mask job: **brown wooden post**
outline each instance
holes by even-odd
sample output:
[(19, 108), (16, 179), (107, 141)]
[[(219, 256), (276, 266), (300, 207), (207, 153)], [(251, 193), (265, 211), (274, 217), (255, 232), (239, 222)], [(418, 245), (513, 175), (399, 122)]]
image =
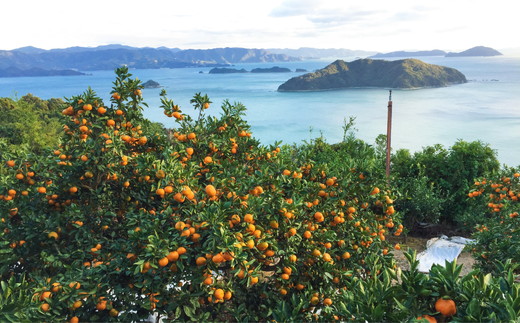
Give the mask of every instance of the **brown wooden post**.
[(388, 112), (387, 127), (387, 137), (386, 158), (386, 172), (387, 180), (389, 183), (390, 179), (390, 167), (391, 145), (391, 139), (392, 117), (392, 90), (389, 90)]

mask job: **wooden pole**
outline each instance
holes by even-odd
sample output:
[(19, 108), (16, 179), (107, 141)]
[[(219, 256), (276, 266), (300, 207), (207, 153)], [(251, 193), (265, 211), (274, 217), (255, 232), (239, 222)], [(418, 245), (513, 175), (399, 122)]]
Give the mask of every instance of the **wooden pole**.
[(387, 180), (389, 183), (390, 179), (390, 167), (391, 145), (391, 139), (392, 117), (392, 90), (389, 90), (388, 112), (387, 127), (387, 137), (386, 158), (386, 172)]

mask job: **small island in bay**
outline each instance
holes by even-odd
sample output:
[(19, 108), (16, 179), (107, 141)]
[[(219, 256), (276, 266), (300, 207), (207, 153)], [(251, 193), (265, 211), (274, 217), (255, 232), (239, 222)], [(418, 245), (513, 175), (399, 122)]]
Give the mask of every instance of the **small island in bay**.
[(161, 86), (158, 82), (151, 80), (149, 80), (145, 82), (144, 81), (143, 86), (145, 88), (160, 88)]
[(287, 68), (283, 68), (276, 66), (269, 68), (256, 68), (251, 70), (251, 73), (282, 73), (291, 72), (291, 70)]
[(459, 84), (467, 82), (466, 78), (462, 73), (455, 69), (438, 65), (428, 64), (417, 59), (408, 59), (392, 61), (367, 59), (361, 59), (350, 62), (346, 62), (342, 60), (337, 60), (324, 68), (312, 73), (308, 73), (297, 77), (293, 77), (278, 87), (278, 91), (313, 91), (352, 88), (373, 87), (396, 88), (407, 89), (411, 88), (442, 87), (454, 84)]
[(241, 73), (246, 73), (248, 72), (244, 69), (240, 69), (230, 68), (214, 68), (209, 71), (209, 74), (222, 74)]

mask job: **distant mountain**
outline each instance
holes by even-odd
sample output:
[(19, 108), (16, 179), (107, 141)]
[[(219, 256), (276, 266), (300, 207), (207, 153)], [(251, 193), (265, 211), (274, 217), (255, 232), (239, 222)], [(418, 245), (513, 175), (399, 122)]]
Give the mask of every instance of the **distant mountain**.
[(376, 54), (376, 52), (370, 51), (357, 50), (343, 49), (336, 49), (332, 48), (326, 49), (303, 47), (298, 49), (288, 49), (276, 48), (268, 49), (269, 52), (273, 53), (284, 54), (305, 59), (332, 58), (357, 57), (367, 57)]
[(446, 54), (446, 57), (458, 57), (477, 56), (498, 56), (503, 54), (493, 48), (481, 46), (477, 46), (458, 53), (452, 52)]
[(39, 68), (20, 69), (16, 67), (9, 67), (4, 69), (0, 69), (0, 77), (23, 77), (46, 76), (68, 76), (85, 75), (85, 74), (77, 71), (71, 70), (47, 70)]
[[(250, 71), (250, 73), (282, 73), (291, 72), (291, 70), (287, 68), (283, 68), (276, 66), (269, 68), (255, 68)], [(214, 68), (209, 71), (209, 74), (222, 74), (243, 73), (249, 73), (248, 71), (243, 68), (242, 69), (228, 68)]]
[(397, 51), (386, 53), (379, 53), (370, 57), (371, 58), (381, 58), (400, 57), (404, 57), (409, 58), (425, 56), (445, 56), (447, 52), (440, 50), (431, 50), (427, 51)]
[(465, 76), (455, 69), (436, 65), (428, 64), (416, 59), (408, 59), (392, 61), (365, 59), (361, 59), (348, 63), (341, 60), (336, 61), (326, 67), (315, 72), (292, 78), (278, 87), (278, 91), (312, 91), (360, 87), (410, 88), (439, 87), (467, 82)]
[(174, 54), (175, 58), (181, 61), (197, 62), (209, 64), (226, 64), (245, 63), (268, 62), (295, 61), (300, 59), (283, 54), (274, 54), (264, 49), (231, 48), (216, 48), (212, 49), (199, 50), (191, 49), (179, 51)]
[(223, 66), (237, 63), (294, 61), (299, 59), (287, 55), (271, 53), (263, 49), (229, 48), (219, 48), (203, 50), (181, 50), (177, 48), (141, 48), (119, 45), (107, 45), (92, 48), (88, 47), (74, 47), (62, 49), (45, 50), (32, 47), (25, 47), (9, 51), (0, 51), (0, 69), (15, 67), (21, 69), (39, 68), (49, 70), (55, 70), (67, 69), (87, 71), (94, 70), (111, 70), (124, 65), (138, 69), (168, 68), (214, 66)]

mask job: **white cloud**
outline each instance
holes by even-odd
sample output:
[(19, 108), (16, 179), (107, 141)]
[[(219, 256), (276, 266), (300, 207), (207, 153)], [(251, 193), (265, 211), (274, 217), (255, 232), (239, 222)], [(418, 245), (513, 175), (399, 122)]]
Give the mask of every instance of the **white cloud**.
[(3, 16), (0, 22), (0, 28), (3, 32), (1, 46), (6, 49), (30, 45), (45, 48), (76, 46), (92, 46), (111, 43), (120, 43), (136, 46), (161, 46), (187, 48), (204, 48), (233, 46), (262, 48), (277, 47), (340, 47), (385, 51), (405, 49), (445, 49), (462, 50), (478, 44), (499, 48), (506, 47), (520, 47), (520, 40), (514, 35), (520, 27), (514, 2), (506, 0), (485, 1), (481, 0), (439, 0), (432, 2), (419, 2), (415, 0), (395, 0), (391, 1), (373, 0), (356, 1), (342, 0), (270, 0), (257, 1), (229, 0), (218, 1), (210, 0), (188, 1), (150, 0), (144, 2), (140, 0), (91, 0), (87, 3), (65, 0), (27, 0), (23, 1), (5, 1), (2, 5)]

